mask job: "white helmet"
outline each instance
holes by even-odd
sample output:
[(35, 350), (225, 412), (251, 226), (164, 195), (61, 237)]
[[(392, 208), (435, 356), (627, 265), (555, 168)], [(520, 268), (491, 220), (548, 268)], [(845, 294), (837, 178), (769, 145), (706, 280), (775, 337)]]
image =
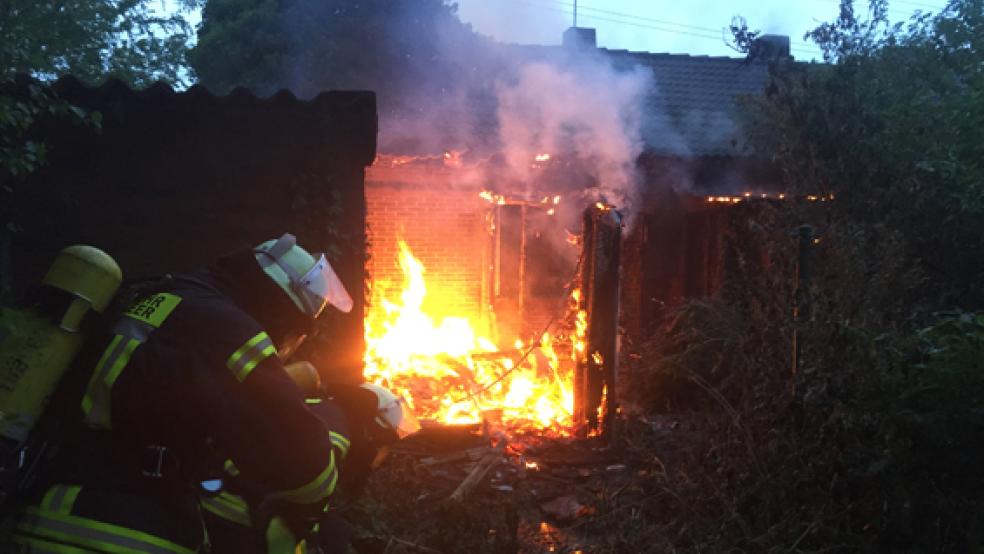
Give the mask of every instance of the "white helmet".
[(400, 440), (420, 430), (420, 425), (412, 410), (404, 399), (381, 386), (371, 383), (363, 383), (360, 387), (374, 394), (377, 400), (375, 423), (384, 429), (395, 433)]
[(267, 241), (254, 248), (255, 258), (265, 273), (289, 296), (301, 312), (313, 318), (317, 317), (328, 303), (345, 313), (349, 313), (353, 306), (353, 301), (331, 266), (323, 254), (316, 254), (317, 258), (296, 244), (296, 237), (286, 232), (280, 239)]

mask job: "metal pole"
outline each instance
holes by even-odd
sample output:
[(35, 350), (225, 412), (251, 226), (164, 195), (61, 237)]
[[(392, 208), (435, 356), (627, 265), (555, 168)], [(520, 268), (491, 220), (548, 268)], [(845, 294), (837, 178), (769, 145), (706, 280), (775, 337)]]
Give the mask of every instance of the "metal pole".
[(573, 13), (573, 27), (577, 28), (577, 0), (574, 0)]

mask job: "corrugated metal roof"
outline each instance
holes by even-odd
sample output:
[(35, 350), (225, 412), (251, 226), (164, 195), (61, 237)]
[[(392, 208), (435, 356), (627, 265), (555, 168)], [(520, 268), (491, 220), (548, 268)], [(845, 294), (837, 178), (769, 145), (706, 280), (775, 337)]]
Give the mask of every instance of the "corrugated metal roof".
[[(64, 98), (81, 107), (101, 111), (108, 124), (114, 118), (152, 118), (154, 114), (181, 114), (174, 117), (197, 118), (207, 113), (215, 125), (229, 125), (231, 119), (254, 117), (259, 110), (270, 118), (282, 120), (285, 132), (309, 132), (325, 144), (345, 143), (349, 153), (365, 166), (370, 165), (376, 154), (377, 122), (375, 93), (367, 91), (325, 91), (310, 100), (301, 100), (288, 90), (281, 90), (267, 98), (260, 98), (244, 87), (237, 87), (227, 95), (215, 95), (200, 84), (183, 91), (176, 91), (166, 83), (158, 82), (144, 89), (134, 89), (117, 79), (109, 79), (96, 86), (84, 83), (73, 76), (62, 76), (51, 87)], [(21, 79), (23, 87), (28, 82)]]

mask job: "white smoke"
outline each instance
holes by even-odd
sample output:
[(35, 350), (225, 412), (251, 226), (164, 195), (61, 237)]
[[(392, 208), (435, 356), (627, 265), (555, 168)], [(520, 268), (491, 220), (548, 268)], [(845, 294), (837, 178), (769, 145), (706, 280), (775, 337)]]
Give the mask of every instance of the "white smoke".
[(504, 157), (514, 179), (530, 181), (531, 162), (537, 154), (543, 153), (577, 159), (589, 171), (600, 196), (620, 208), (631, 208), (638, 198), (636, 160), (645, 148), (642, 133), (646, 100), (654, 86), (651, 73), (638, 67), (628, 71), (617, 71), (599, 56), (585, 52), (571, 58), (575, 63), (533, 62), (520, 66), (513, 80), (499, 82), (496, 88), (498, 104), (497, 113), (499, 138)]

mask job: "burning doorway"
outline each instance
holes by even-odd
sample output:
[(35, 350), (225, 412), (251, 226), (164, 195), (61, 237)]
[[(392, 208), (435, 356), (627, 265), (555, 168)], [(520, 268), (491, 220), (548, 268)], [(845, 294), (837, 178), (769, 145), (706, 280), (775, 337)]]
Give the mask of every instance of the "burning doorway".
[[(425, 158), (381, 156), (369, 171), (366, 184), (369, 261), (367, 269), (370, 302), (366, 314), (365, 378), (394, 388), (408, 398), (422, 419), (444, 424), (501, 423), (507, 430), (566, 435), (599, 430), (598, 408), (615, 400), (605, 394), (615, 377), (618, 273), (618, 216), (610, 207), (600, 204), (584, 211), (584, 235), (579, 227), (582, 211), (575, 202), (567, 203), (558, 195), (508, 195), (482, 191), (454, 155)], [(603, 239), (596, 238), (605, 228), (609, 230)], [(565, 210), (575, 217), (557, 217)]]

